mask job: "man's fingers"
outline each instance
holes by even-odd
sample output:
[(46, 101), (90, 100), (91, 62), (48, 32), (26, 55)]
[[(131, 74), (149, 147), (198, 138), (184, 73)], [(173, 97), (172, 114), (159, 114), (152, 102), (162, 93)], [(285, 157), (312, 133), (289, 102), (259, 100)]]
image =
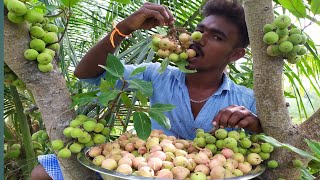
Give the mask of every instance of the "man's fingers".
[(164, 6), (169, 16), (169, 25), (173, 25), (174, 24), (174, 20), (175, 20), (173, 15), (167, 6)]
[[(232, 108), (234, 106), (229, 106), (229, 107), (223, 109), (219, 111), (217, 115), (214, 118), (212, 122), (213, 125), (216, 126), (221, 126), (219, 125), (223, 126), (222, 128), (226, 127), (226, 124), (222, 125), (224, 124), (220, 121), (226, 121), (223, 119), (225, 119), (227, 114), (230, 113), (230, 107)], [(232, 114), (229, 114), (229, 115), (230, 116)]]
[(224, 110), (223, 111), (221, 117), (219, 121), (219, 124), (223, 126), (224, 127), (228, 127), (228, 121), (232, 115), (233, 113), (234, 112), (230, 109), (226, 109)]
[(145, 7), (143, 7), (143, 12), (145, 16), (144, 19), (145, 17), (145, 21), (152, 19), (156, 19), (158, 21), (157, 25), (164, 25), (164, 19), (162, 15), (161, 16), (160, 12), (153, 10), (151, 10)]
[(248, 117), (249, 118), (246, 118), (240, 121), (235, 125), (240, 128), (245, 128), (251, 123), (253, 119)]
[[(159, 5), (151, 4), (146, 4), (143, 6), (152, 11), (156, 11), (159, 12), (162, 17), (164, 24), (169, 24), (170, 20), (170, 17), (165, 7)], [(156, 18), (159, 20), (157, 17)]]
[(213, 126), (218, 126), (220, 123), (220, 119), (222, 115), (222, 114), (221, 110), (214, 118), (212, 122)]
[(230, 127), (235, 127), (238, 122), (245, 117), (244, 116), (242, 113), (238, 112), (234, 112), (230, 117), (227, 123), (227, 126)]
[(241, 110), (233, 112), (233, 113), (229, 120), (228, 121), (228, 126), (233, 127), (235, 127), (237, 123), (243, 119), (244, 119), (252, 114), (251, 113), (251, 112), (245, 109), (246, 110)]

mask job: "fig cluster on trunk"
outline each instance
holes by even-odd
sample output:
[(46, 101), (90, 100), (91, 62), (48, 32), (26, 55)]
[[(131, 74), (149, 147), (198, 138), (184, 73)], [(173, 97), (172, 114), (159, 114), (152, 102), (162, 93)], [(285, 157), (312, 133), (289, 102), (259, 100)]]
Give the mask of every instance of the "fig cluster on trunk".
[(291, 23), (291, 18), (286, 15), (278, 15), (271, 24), (266, 24), (263, 29), (264, 36), (263, 37), (263, 41), (268, 45), (267, 50), (267, 54), (270, 56), (280, 56), (287, 60), (287, 62), (293, 64), (298, 63), (301, 59), (301, 55), (305, 54), (307, 50), (304, 45), (307, 40), (307, 36), (302, 33), (301, 29), (294, 27)]
[(43, 12), (43, 8), (39, 8), (37, 11), (37, 7), (35, 4), (31, 4), (31, 2), (25, 3), (27, 1), (11, 0), (5, 1), (5, 6), (9, 11), (7, 15), (8, 20), (14, 23), (19, 24), (24, 22), (28, 22), (29, 26), (29, 32), (31, 39), (29, 46), (29, 48), (24, 51), (24, 57), (28, 60), (37, 62), (38, 69), (42, 72), (46, 73), (52, 71), (53, 69), (52, 61), (59, 49), (60, 48), (58, 35), (59, 29), (54, 23), (51, 19), (47, 18)]

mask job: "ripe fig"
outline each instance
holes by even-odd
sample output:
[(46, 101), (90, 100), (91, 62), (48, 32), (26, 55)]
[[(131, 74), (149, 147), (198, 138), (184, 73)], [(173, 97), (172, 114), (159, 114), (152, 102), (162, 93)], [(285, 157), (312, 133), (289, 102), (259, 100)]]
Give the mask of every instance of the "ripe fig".
[(42, 38), (45, 34), (45, 32), (41, 27), (37, 26), (32, 26), (29, 31), (31, 35), (35, 37), (36, 38)]
[(30, 46), (31, 48), (36, 50), (39, 51), (43, 51), (45, 48), (45, 42), (40, 39), (34, 39), (30, 41)]
[(279, 35), (275, 32), (272, 31), (267, 33), (263, 36), (263, 42), (264, 42), (269, 45), (274, 44), (279, 40)]
[(61, 158), (67, 158), (71, 157), (71, 152), (68, 148), (64, 148), (60, 150), (59, 151), (57, 156)]
[(291, 24), (291, 18), (289, 16), (285, 15), (280, 15), (274, 19), (274, 23), (276, 27), (277, 26), (279, 28), (286, 28), (290, 26)]
[(43, 20), (44, 19), (43, 14), (33, 9), (29, 9), (24, 16), (24, 19), (30, 23), (34, 24), (35, 23), (41, 23)]
[(228, 136), (228, 132), (224, 129), (217, 129), (219, 130), (215, 131), (215, 137), (219, 139), (220, 140), (224, 139)]
[(64, 142), (62, 140), (58, 139), (53, 141), (52, 142), (51, 144), (53, 149), (55, 150), (59, 150), (63, 148), (64, 144)]
[(263, 29), (264, 34), (265, 34), (274, 30), (276, 28), (271, 24), (266, 24)]
[(271, 144), (267, 143), (262, 143), (260, 147), (261, 147), (262, 152), (269, 153), (273, 152), (274, 148)]
[(207, 180), (207, 178), (205, 174), (201, 172), (194, 172), (196, 173), (192, 173), (190, 177), (190, 180)]
[(259, 154), (255, 153), (250, 153), (247, 157), (247, 161), (252, 165), (257, 165), (261, 163), (262, 161), (261, 156), (260, 158)]
[[(41, 64), (45, 65), (51, 63), (53, 58), (52, 57), (50, 54), (46, 53), (40, 53), (37, 57), (37, 62), (38, 60), (39, 64)], [(73, 127), (72, 125), (71, 127)]]
[(7, 6), (7, 10), (8, 8), (9, 12), (11, 12), (18, 16), (24, 16), (22, 15), (26, 14), (27, 10), (27, 8), (25, 4), (17, 0), (10, 0), (9, 2), (8, 0)]
[(200, 31), (196, 31), (191, 34), (191, 39), (196, 42), (199, 42), (202, 38), (203, 35), (202, 34)]
[(269, 160), (267, 164), (268, 168), (273, 168), (271, 169), (277, 168), (279, 164), (278, 163), (278, 162), (274, 160), (270, 160), (270, 162)]
[(289, 52), (293, 49), (293, 45), (292, 42), (288, 41), (286, 41), (282, 42), (279, 46), (279, 49), (280, 51), (285, 53)]
[(173, 173), (168, 169), (162, 169), (158, 171), (156, 175), (157, 179), (158, 178), (173, 179)]
[(101, 164), (101, 167), (105, 169), (111, 170), (115, 170), (117, 167), (118, 166), (116, 161), (113, 159), (108, 158), (104, 160), (103, 160)]
[(23, 16), (18, 16), (14, 13), (12, 12), (8, 12), (7, 16), (10, 21), (17, 24), (24, 22), (24, 20)]
[(26, 51), (25, 49), (24, 56), (27, 60), (36, 60), (38, 55), (40, 54), (35, 50), (33, 49), (27, 49)]

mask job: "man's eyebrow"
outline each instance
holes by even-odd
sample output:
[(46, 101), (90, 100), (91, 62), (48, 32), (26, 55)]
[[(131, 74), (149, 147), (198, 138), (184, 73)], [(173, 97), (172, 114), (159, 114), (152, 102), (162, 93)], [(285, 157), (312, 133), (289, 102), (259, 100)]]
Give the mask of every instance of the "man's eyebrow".
[(209, 28), (205, 27), (205, 25), (200, 23), (200, 24), (197, 25), (197, 28), (203, 29), (204, 28), (211, 32), (212, 33), (218, 34), (222, 36), (224, 37), (222, 38), (227, 38), (227, 36), (224, 32), (219, 29), (212, 27), (214, 28)]

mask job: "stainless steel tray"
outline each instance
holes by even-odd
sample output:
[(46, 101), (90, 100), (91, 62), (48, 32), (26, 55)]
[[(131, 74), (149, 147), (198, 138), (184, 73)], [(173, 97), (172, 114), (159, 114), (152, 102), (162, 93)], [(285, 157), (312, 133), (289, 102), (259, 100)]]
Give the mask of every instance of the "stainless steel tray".
[[(127, 175), (113, 171), (105, 169), (99, 166), (94, 165), (91, 161), (89, 156), (87, 154), (90, 149), (91, 148), (85, 148), (78, 154), (77, 158), (80, 163), (86, 167), (96, 172), (100, 173), (103, 179), (106, 180), (150, 180), (154, 179), (161, 180), (167, 180), (169, 179), (157, 178), (153, 178), (138, 176), (131, 175)], [(259, 165), (253, 170), (248, 174), (241, 176), (233, 178), (224, 178), (227, 180), (247, 180), (252, 179), (259, 176), (260, 175), (264, 172), (266, 168), (263, 164)]]

